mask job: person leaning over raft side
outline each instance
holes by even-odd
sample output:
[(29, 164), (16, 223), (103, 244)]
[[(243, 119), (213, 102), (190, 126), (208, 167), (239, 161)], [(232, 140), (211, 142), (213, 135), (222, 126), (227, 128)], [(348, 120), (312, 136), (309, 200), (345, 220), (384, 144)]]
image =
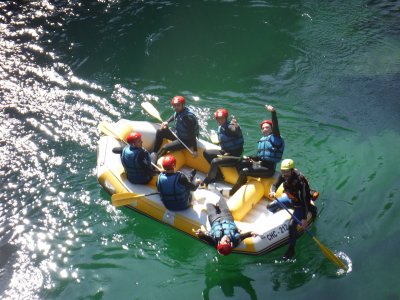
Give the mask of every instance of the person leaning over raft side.
[[(311, 199), (312, 199), (310, 187), (306, 177), (295, 168), (294, 160), (286, 159), (281, 162), (281, 173), (275, 183), (271, 185), (269, 196), (272, 198), (276, 198), (276, 190), (283, 182), (284, 194), (278, 200), (286, 206), (293, 207), (294, 209), (294, 215), (301, 221), (303, 226), (307, 227), (307, 215), (309, 210), (312, 214), (312, 218), (316, 218), (317, 210), (315, 206), (311, 204)], [(291, 259), (295, 254), (295, 246), (297, 238), (297, 223), (295, 219), (291, 218), (289, 224), (289, 247), (283, 257), (284, 260)], [(279, 201), (275, 200), (267, 206), (268, 210), (275, 212), (280, 208)]]
[(219, 125), (217, 133), (218, 133), (218, 140), (221, 148), (220, 150), (214, 149), (205, 150), (203, 154), (204, 158), (210, 163), (210, 169), (207, 175), (201, 185), (207, 185), (215, 180), (218, 175), (221, 176), (219, 173), (219, 167), (224, 166), (235, 166), (238, 162), (243, 151), (243, 147), (244, 141), (241, 129), (235, 118), (228, 121), (228, 110), (221, 108), (214, 113), (215, 118)]
[(271, 112), (272, 120), (263, 120), (260, 125), (263, 135), (258, 143), (257, 155), (245, 159), (238, 165), (239, 177), (236, 183), (232, 188), (229, 195), (233, 195), (241, 186), (247, 182), (247, 176), (261, 177), (265, 178), (270, 177), (275, 173), (276, 163), (280, 162), (282, 157), (285, 145), (283, 139), (280, 134), (277, 116), (275, 108), (270, 105), (266, 105), (266, 109)]
[(211, 230), (210, 232), (199, 229), (196, 231), (196, 235), (201, 239), (209, 243), (209, 244), (217, 247), (217, 251), (222, 255), (229, 255), (232, 251), (232, 249), (238, 246), (243, 239), (250, 237), (254, 237), (258, 235), (253, 232), (249, 232), (242, 234), (236, 225), (226, 202), (221, 197), (217, 205), (209, 203), (206, 205), (208, 217), (211, 226)]
[[(178, 140), (168, 127), (168, 124), (175, 120), (176, 128), (176, 134), (181, 141), (187, 146), (193, 148), (193, 156), (197, 157), (197, 138), (199, 134), (199, 129), (198, 120), (194, 113), (185, 106), (186, 101), (183, 96), (174, 96), (171, 102), (173, 108), (175, 112), (168, 120), (162, 123), (160, 129), (157, 130), (152, 156), (153, 161), (156, 161), (158, 157), (162, 156), (169, 151), (171, 152), (185, 148), (183, 144)], [(171, 140), (170, 142), (161, 147), (164, 138)]]
[(200, 179), (196, 179), (196, 184), (191, 183), (195, 174), (195, 170), (192, 171), (189, 180), (183, 173), (179, 172), (174, 172), (176, 165), (176, 158), (172, 155), (166, 155), (163, 160), (162, 165), (165, 171), (165, 172), (160, 173), (157, 183), (157, 188), (160, 193), (161, 199), (166, 208), (172, 211), (178, 211), (187, 209), (191, 204), (191, 195), (190, 191), (195, 191), (198, 187), (200, 183)]
[(124, 147), (116, 147), (112, 149), (113, 153), (121, 154), (121, 160), (125, 170), (128, 179), (131, 183), (138, 184), (147, 184), (151, 180), (153, 176), (159, 173), (151, 164), (150, 156), (146, 149), (143, 148), (143, 144), (142, 137), (141, 133), (137, 132), (132, 132), (127, 135), (126, 140), (128, 144)]

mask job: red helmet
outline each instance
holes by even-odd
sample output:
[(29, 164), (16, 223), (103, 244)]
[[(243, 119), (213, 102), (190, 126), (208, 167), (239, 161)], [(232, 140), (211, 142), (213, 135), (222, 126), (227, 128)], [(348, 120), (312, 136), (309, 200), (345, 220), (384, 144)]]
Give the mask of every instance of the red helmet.
[(231, 244), (219, 244), (217, 247), (217, 249), (220, 254), (225, 256), (230, 254), (232, 252), (232, 248)]
[(223, 117), (227, 118), (228, 116), (228, 110), (223, 108), (219, 108), (221, 109), (217, 109), (214, 114), (215, 118)]
[(272, 128), (273, 124), (271, 120), (265, 120), (260, 123), (260, 128), (262, 128), (263, 124), (267, 123), (268, 124), (269, 124)]
[(141, 133), (137, 132), (132, 132), (127, 135), (126, 140), (129, 144), (131, 144), (135, 142), (135, 140), (140, 139), (141, 139), (142, 135)]
[(162, 165), (165, 170), (173, 170), (176, 164), (176, 158), (172, 155), (168, 155), (166, 156), (165, 156), (162, 162)]
[(172, 105), (180, 103), (185, 104), (185, 102), (186, 102), (184, 97), (182, 96), (175, 96), (174, 98), (173, 96), (171, 103)]

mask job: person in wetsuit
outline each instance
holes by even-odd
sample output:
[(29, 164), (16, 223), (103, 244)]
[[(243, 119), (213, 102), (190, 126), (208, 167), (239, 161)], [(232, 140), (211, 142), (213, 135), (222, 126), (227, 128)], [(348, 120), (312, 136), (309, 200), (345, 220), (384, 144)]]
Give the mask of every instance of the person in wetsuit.
[(221, 149), (209, 149), (204, 151), (203, 156), (210, 164), (210, 168), (208, 173), (201, 185), (207, 185), (213, 182), (217, 179), (222, 179), (222, 175), (220, 172), (219, 167), (226, 166), (234, 166), (238, 164), (241, 155), (243, 151), (243, 147), (244, 141), (241, 129), (235, 118), (234, 119), (228, 120), (228, 110), (220, 107), (214, 114), (215, 118), (219, 125), (217, 133), (218, 133), (218, 139)]
[(229, 255), (232, 251), (232, 249), (238, 246), (243, 239), (250, 237), (254, 237), (258, 235), (253, 232), (249, 232), (241, 234), (235, 223), (232, 215), (226, 202), (221, 197), (217, 205), (211, 203), (207, 203), (206, 207), (209, 221), (211, 226), (211, 231), (204, 231), (199, 228), (196, 232), (197, 236), (211, 245), (216, 247), (218, 252), (222, 255)]
[[(160, 129), (157, 130), (153, 152), (151, 156), (154, 163), (158, 157), (162, 156), (166, 153), (186, 148), (176, 137), (168, 126), (169, 123), (175, 121), (175, 132), (178, 137), (187, 147), (192, 148), (194, 157), (197, 157), (197, 138), (199, 134), (199, 129), (198, 120), (194, 113), (189, 108), (185, 107), (186, 101), (183, 96), (174, 96), (171, 102), (173, 108), (175, 112), (168, 120), (162, 123)], [(164, 138), (170, 140), (170, 142), (161, 147)]]
[(270, 105), (266, 105), (266, 109), (271, 112), (272, 120), (263, 120), (260, 125), (263, 135), (258, 142), (257, 153), (256, 155), (244, 158), (238, 165), (239, 177), (237, 181), (230, 191), (230, 195), (233, 195), (241, 186), (247, 182), (247, 177), (250, 176), (267, 178), (272, 176), (275, 172), (276, 164), (281, 161), (285, 145), (284, 140), (280, 134), (277, 116), (275, 108)]
[[(301, 221), (303, 226), (307, 227), (307, 217), (309, 210), (311, 213), (313, 218), (315, 218), (317, 214), (317, 210), (315, 206), (311, 204), (312, 196), (309, 184), (306, 178), (299, 170), (295, 169), (295, 165), (293, 159), (284, 159), (281, 164), (281, 173), (275, 183), (271, 185), (269, 196), (272, 198), (276, 198), (276, 189), (283, 183), (284, 193), (278, 200), (284, 205), (288, 207), (292, 207), (294, 210), (293, 214), (297, 219)], [(289, 247), (283, 257), (284, 260), (291, 259), (295, 254), (295, 246), (297, 239), (298, 232), (297, 229), (297, 221), (293, 218), (291, 218), (289, 224)], [(281, 207), (276, 199), (267, 206), (268, 210), (275, 212)]]

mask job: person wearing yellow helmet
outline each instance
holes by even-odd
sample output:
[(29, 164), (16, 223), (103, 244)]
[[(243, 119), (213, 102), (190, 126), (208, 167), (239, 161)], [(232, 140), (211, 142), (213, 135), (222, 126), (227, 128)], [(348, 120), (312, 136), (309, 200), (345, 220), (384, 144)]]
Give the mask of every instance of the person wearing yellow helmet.
[[(284, 159), (281, 163), (281, 173), (274, 184), (271, 185), (269, 196), (274, 199), (276, 196), (276, 189), (283, 183), (284, 193), (278, 200), (280, 201), (275, 200), (266, 206), (271, 212), (275, 212), (280, 208), (279, 201), (286, 206), (293, 207), (294, 211), (293, 215), (297, 217), (298, 220), (301, 220), (303, 226), (307, 227), (307, 218), (308, 212), (311, 212), (313, 218), (316, 218), (317, 210), (315, 206), (311, 204), (312, 197), (310, 187), (307, 179), (299, 170), (295, 168), (295, 162), (291, 159)], [(295, 254), (295, 246), (297, 238), (297, 223), (295, 219), (291, 218), (289, 224), (289, 247), (283, 257), (284, 260), (291, 259)]]

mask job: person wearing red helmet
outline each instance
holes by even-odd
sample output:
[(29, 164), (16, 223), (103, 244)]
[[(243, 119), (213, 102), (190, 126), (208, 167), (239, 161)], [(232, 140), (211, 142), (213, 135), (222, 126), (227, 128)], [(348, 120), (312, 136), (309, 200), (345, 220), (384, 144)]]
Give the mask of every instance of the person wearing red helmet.
[(190, 178), (186, 177), (186, 175), (179, 171), (175, 172), (176, 162), (176, 158), (172, 155), (166, 155), (162, 161), (162, 165), (165, 171), (160, 173), (158, 177), (157, 184), (157, 188), (160, 193), (161, 199), (166, 208), (172, 211), (178, 211), (187, 209), (191, 203), (191, 191), (195, 191), (200, 184), (200, 180), (196, 180), (195, 184), (191, 183), (196, 173), (192, 172)]
[(217, 180), (218, 176), (220, 179), (222, 176), (218, 167), (227, 166), (234, 166), (238, 164), (241, 155), (243, 151), (244, 140), (240, 126), (234, 118), (230, 120), (228, 118), (229, 114), (227, 109), (223, 108), (215, 110), (214, 116), (219, 126), (217, 131), (218, 135), (218, 141), (221, 148), (220, 150), (214, 149), (205, 150), (203, 154), (204, 158), (210, 163), (210, 168), (208, 173), (201, 184), (206, 185)]
[[(160, 129), (157, 130), (156, 135), (152, 156), (154, 160), (168, 152), (184, 149), (185, 147), (175, 136), (171, 131), (172, 129), (168, 128), (169, 123), (175, 121), (175, 132), (179, 139), (187, 146), (193, 148), (193, 156), (197, 158), (197, 138), (199, 134), (199, 130), (198, 119), (192, 111), (185, 106), (186, 102), (185, 98), (182, 96), (176, 96), (172, 98), (171, 104), (175, 112), (168, 120), (162, 123)], [(170, 140), (170, 142), (161, 147), (164, 138)]]
[(241, 186), (247, 182), (247, 177), (249, 176), (265, 178), (273, 176), (275, 172), (276, 164), (281, 161), (285, 146), (284, 139), (281, 137), (279, 129), (277, 116), (275, 108), (270, 105), (265, 105), (266, 109), (271, 112), (272, 120), (265, 120), (261, 122), (260, 127), (263, 135), (258, 142), (257, 154), (246, 158), (238, 165), (239, 177), (237, 181), (230, 191), (230, 195), (233, 195)]
[(126, 140), (128, 144), (124, 147), (117, 147), (113, 149), (113, 152), (121, 155), (121, 160), (124, 167), (127, 178), (131, 183), (138, 184), (147, 184), (152, 178), (152, 177), (158, 173), (151, 164), (150, 156), (146, 149), (143, 148), (142, 134), (138, 132), (132, 132), (127, 135)]
[(249, 232), (241, 234), (235, 223), (232, 215), (226, 202), (221, 198), (216, 205), (209, 203), (206, 205), (208, 217), (211, 227), (211, 231), (204, 231), (199, 228), (196, 232), (197, 236), (211, 245), (215, 246), (220, 254), (225, 256), (230, 254), (234, 248), (238, 246), (243, 239), (251, 237), (256, 237), (257, 234), (253, 232)]

